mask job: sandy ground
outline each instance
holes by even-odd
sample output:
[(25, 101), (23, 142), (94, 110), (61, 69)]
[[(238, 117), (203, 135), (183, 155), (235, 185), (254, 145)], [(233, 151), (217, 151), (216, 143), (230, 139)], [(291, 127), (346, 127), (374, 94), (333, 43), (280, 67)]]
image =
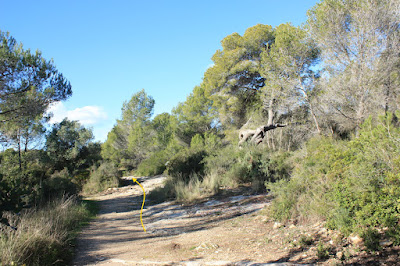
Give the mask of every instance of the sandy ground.
[[(154, 204), (147, 200), (143, 213), (143, 220), (147, 233), (143, 230), (140, 220), (140, 211), (143, 198), (143, 190), (128, 177), (126, 178), (127, 186), (110, 189), (92, 198), (100, 203), (100, 213), (82, 232), (77, 240), (76, 257), (72, 265), (296, 265), (313, 264), (330, 265), (399, 265), (399, 247), (391, 247), (377, 253), (366, 253), (361, 247), (345, 238), (340, 237), (338, 232), (328, 230), (320, 223), (304, 225), (287, 224), (283, 225), (270, 220), (265, 210), (270, 203), (269, 195), (252, 195), (244, 188), (226, 191), (221, 195), (203, 200), (195, 204), (183, 205), (173, 202)], [(148, 178), (137, 178), (148, 194), (154, 188), (162, 185), (164, 177), (159, 176)], [(323, 259), (319, 256), (321, 243), (326, 247), (327, 257)], [(304, 239), (309, 239), (312, 243), (306, 245)]]
[[(262, 220), (264, 216), (257, 214), (270, 203), (266, 195), (239, 195), (205, 200), (201, 203), (186, 206), (170, 202), (152, 205), (147, 200), (143, 214), (143, 221), (147, 232), (145, 233), (140, 222), (140, 211), (143, 193), (141, 187), (131, 184), (121, 188), (110, 189), (106, 192), (92, 198), (98, 201), (100, 205), (100, 211), (98, 217), (87, 227), (83, 231), (78, 238), (76, 256), (73, 265), (253, 265), (257, 263), (270, 263), (284, 265), (278, 262), (286, 259), (287, 251), (271, 248), (271, 244), (267, 235), (271, 225)], [(137, 178), (147, 192), (163, 183), (164, 177), (160, 176), (149, 178)]]

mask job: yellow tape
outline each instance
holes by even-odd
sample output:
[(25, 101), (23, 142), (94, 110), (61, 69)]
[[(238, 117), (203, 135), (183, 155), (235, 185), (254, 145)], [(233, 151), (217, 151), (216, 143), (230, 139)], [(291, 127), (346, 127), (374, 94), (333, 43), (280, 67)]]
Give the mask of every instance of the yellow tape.
[(144, 226), (142, 218), (142, 213), (145, 202), (145, 191), (143, 187), (137, 180), (138, 179), (132, 178), (133, 182), (136, 182), (142, 189), (144, 194), (143, 195), (143, 201), (140, 213), (140, 219), (144, 232), (146, 232), (145, 226)]

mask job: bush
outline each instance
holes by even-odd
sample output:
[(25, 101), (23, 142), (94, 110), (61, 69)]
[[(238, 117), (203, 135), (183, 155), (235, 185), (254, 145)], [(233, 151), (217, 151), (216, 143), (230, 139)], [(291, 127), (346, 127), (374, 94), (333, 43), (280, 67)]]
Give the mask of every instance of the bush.
[(135, 172), (135, 175), (144, 176), (152, 176), (156, 175), (161, 174), (166, 170), (166, 162), (168, 161), (170, 154), (169, 156), (168, 152), (163, 150), (152, 154), (151, 156), (140, 163)]
[(83, 192), (86, 194), (90, 194), (100, 192), (112, 187), (118, 187), (120, 184), (119, 176), (119, 172), (117, 168), (112, 163), (108, 162), (103, 162), (100, 166), (93, 171), (92, 172), (88, 181), (83, 187)]
[(78, 193), (78, 189), (77, 185), (72, 182), (69, 174), (67, 169), (63, 169), (65, 170), (55, 172), (50, 178), (44, 180), (42, 186), (42, 193), (43, 197), (46, 202), (51, 200), (57, 198), (64, 196), (72, 196)]
[(249, 146), (242, 149), (232, 145), (226, 147), (220, 150), (213, 155), (207, 155), (212, 152), (198, 144), (201, 140), (200, 136), (192, 139), (192, 147), (181, 151), (171, 159), (167, 169), (170, 177), (166, 182), (164, 187), (154, 190), (149, 197), (158, 202), (169, 199), (176, 199), (183, 202), (191, 202), (199, 198), (212, 195), (218, 192), (221, 187), (234, 187), (243, 183), (251, 183), (254, 191), (261, 192), (265, 191), (265, 180), (270, 182), (282, 179), (287, 179), (291, 170), (287, 159), (291, 154), (277, 152), (272, 154), (259, 147)]
[[(20, 169), (18, 152), (12, 149), (9, 149), (0, 153), (0, 215), (3, 210), (14, 211), (18, 211), (25, 207), (32, 206), (40, 202), (41, 194), (41, 181), (46, 178), (46, 173), (45, 168), (41, 163), (39, 158), (29, 161), (22, 161), (21, 167)], [(32, 157), (35, 155), (41, 156), (41, 152), (30, 151), (22, 154), (24, 159), (26, 157)]]
[(155, 203), (159, 203), (168, 200), (176, 200), (187, 203), (192, 202), (202, 197), (213, 195), (219, 191), (220, 184), (222, 183), (218, 176), (212, 174), (208, 175), (203, 178), (196, 175), (197, 174), (193, 174), (189, 177), (189, 181), (182, 178), (174, 178), (170, 177), (165, 180), (163, 187), (159, 187), (151, 191), (148, 196), (149, 200)]
[[(328, 227), (341, 230), (346, 236), (352, 232), (364, 235), (372, 236), (372, 229), (385, 227), (389, 228), (390, 235), (394, 240), (398, 239), (400, 212), (400, 205), (398, 200), (400, 196), (400, 146), (398, 142), (400, 138), (400, 129), (392, 124), (393, 118), (391, 114), (376, 121), (370, 119), (364, 123), (359, 132), (359, 137), (348, 141), (337, 141), (330, 138), (319, 137), (311, 140), (306, 145), (304, 154), (294, 170), (292, 178), (288, 181), (283, 181), (276, 184), (268, 184), (275, 198), (271, 207), (272, 214), (279, 220), (296, 219), (308, 220), (313, 219), (326, 220)], [(372, 240), (370, 246), (374, 246)]]
[(154, 203), (160, 203), (169, 200), (173, 200), (176, 196), (176, 194), (174, 190), (174, 180), (170, 177), (169, 177), (164, 181), (164, 185), (160, 187), (158, 187), (150, 191), (148, 197), (149, 200)]
[(181, 202), (192, 202), (197, 199), (198, 199), (206, 193), (202, 193), (202, 182), (200, 178), (194, 174), (189, 178), (189, 182), (184, 181), (186, 180), (179, 179), (175, 180), (174, 186), (173, 188), (176, 200), (180, 201)]
[(175, 178), (181, 179), (182, 181), (189, 182), (192, 175), (195, 174), (200, 177), (204, 176), (204, 163), (203, 159), (206, 157), (207, 153), (204, 149), (191, 149), (187, 148), (182, 150), (175, 155), (171, 159), (167, 164), (167, 174)]
[(23, 212), (19, 215), (8, 213), (5, 215), (11, 225), (19, 228), (15, 231), (7, 227), (1, 228), (0, 241), (0, 265), (67, 265), (73, 257), (72, 242), (73, 237), (77, 229), (83, 222), (88, 220), (93, 214), (84, 205), (80, 203), (73, 197), (56, 200), (43, 209), (37, 210), (31, 209)]
[(223, 149), (214, 156), (211, 156), (206, 159), (206, 168), (209, 173), (213, 172), (223, 176), (223, 179), (228, 180), (230, 184), (252, 183), (255, 190), (265, 190), (264, 181), (273, 182), (282, 179), (288, 179), (291, 169), (290, 165), (288, 163), (289, 153), (279, 152), (270, 153), (266, 148), (249, 145), (241, 149), (235, 146), (231, 145)]

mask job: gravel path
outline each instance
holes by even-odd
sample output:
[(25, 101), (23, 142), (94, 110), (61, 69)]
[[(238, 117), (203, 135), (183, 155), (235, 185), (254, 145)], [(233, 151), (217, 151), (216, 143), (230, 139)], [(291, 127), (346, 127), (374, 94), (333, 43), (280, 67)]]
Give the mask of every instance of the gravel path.
[[(278, 263), (287, 253), (274, 248), (266, 239), (266, 235), (271, 226), (264, 221), (265, 217), (257, 213), (270, 203), (265, 195), (241, 195), (226, 197), (222, 199), (209, 199), (201, 203), (185, 206), (171, 202), (152, 205), (147, 200), (143, 214), (143, 219), (147, 232), (143, 231), (140, 221), (139, 215), (142, 202), (142, 188), (132, 183), (122, 188), (114, 188), (92, 198), (100, 203), (100, 211), (98, 217), (85, 228), (78, 238), (76, 256), (73, 265), (262, 265), (266, 263), (276, 265), (289, 265)], [(147, 178), (137, 178), (146, 190), (146, 194), (155, 187), (160, 186), (165, 178), (161, 176)]]

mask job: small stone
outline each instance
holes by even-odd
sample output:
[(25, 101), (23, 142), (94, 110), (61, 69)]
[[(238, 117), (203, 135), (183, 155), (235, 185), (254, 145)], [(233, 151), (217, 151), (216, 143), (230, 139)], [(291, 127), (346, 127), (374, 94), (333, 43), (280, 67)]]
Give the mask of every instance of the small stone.
[(350, 242), (354, 245), (361, 245), (363, 243), (363, 239), (357, 235), (350, 235), (349, 238)]
[(393, 241), (385, 240), (379, 242), (380, 246), (384, 247), (388, 247), (392, 245), (393, 245)]
[(275, 222), (273, 226), (273, 229), (277, 229), (283, 227), (283, 224), (279, 222)]
[(325, 228), (321, 228), (323, 229), (320, 229), (318, 233), (322, 235), (322, 234), (326, 234), (327, 233), (327, 229)]
[(322, 224), (318, 222), (314, 224), (313, 227), (315, 228), (320, 226)]
[(343, 258), (343, 252), (337, 252), (336, 255), (336, 257), (340, 260), (344, 259)]

